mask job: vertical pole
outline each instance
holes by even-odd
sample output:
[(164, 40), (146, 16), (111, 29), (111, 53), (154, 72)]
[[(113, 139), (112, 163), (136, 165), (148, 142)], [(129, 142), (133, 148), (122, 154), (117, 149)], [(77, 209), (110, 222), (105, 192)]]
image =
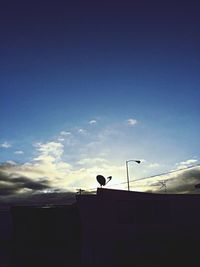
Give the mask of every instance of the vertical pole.
[(130, 191), (129, 180), (129, 176), (128, 165), (128, 161), (126, 161), (126, 167), (127, 175), (127, 179), (128, 191)]

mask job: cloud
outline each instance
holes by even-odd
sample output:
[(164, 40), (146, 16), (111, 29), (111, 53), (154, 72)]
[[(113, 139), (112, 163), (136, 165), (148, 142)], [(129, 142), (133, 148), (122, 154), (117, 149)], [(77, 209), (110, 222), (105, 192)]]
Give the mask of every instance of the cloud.
[(14, 154), (19, 154), (17, 155), (24, 154), (24, 152), (20, 150), (16, 151), (15, 150)]
[(146, 166), (149, 168), (159, 168), (160, 166), (160, 164), (158, 163), (151, 163)]
[(4, 169), (11, 167), (11, 165), (7, 165), (7, 168), (0, 166), (0, 204), (12, 205), (23, 204), (35, 205), (56, 204), (71, 203), (75, 201), (75, 196), (74, 192), (64, 191), (54, 188), (50, 185), (48, 179), (39, 179), (35, 182), (33, 179), (21, 176), (18, 176), (14, 178), (12, 173), (10, 174), (6, 173)]
[[(102, 159), (101, 160), (97, 158), (93, 160), (94, 164), (92, 164), (92, 159), (85, 159), (80, 162), (80, 163), (84, 164), (80, 167), (80, 166), (75, 170), (69, 174), (69, 181), (71, 181), (70, 186), (77, 188), (81, 188), (87, 190), (96, 189), (99, 185), (97, 181), (96, 180), (96, 176), (98, 175), (102, 175), (106, 177), (111, 176), (113, 177), (113, 179), (109, 185), (110, 186), (115, 185), (113, 188), (122, 188), (121, 184), (119, 183), (123, 182), (127, 180), (123, 178), (125, 172), (125, 168), (124, 165), (111, 164), (107, 161)], [(95, 161), (100, 163), (96, 164), (95, 165)], [(118, 186), (115, 184), (119, 184), (119, 186)]]
[(66, 141), (65, 140), (65, 138), (60, 137), (59, 136), (57, 140), (60, 142)]
[[(109, 182), (108, 187), (122, 189), (127, 189), (125, 168), (124, 164), (122, 165), (113, 164), (103, 157), (85, 157), (76, 162), (76, 164), (72, 166), (68, 163), (62, 160), (63, 146), (55, 143), (57, 142), (49, 142), (44, 144), (40, 143), (36, 145), (36, 150), (39, 155), (30, 162), (19, 164), (8, 162), (0, 165), (0, 201), (23, 199), (26, 197), (30, 200), (34, 194), (40, 194), (37, 199), (44, 199), (41, 194), (54, 193), (59, 193), (70, 191), (70, 190), (74, 192), (77, 188), (88, 189), (94, 189), (98, 187), (98, 184), (95, 178), (99, 174), (107, 177), (111, 175), (114, 178)], [(166, 181), (167, 191), (169, 193), (199, 193), (199, 189), (194, 186), (200, 183), (200, 168), (199, 166), (188, 169), (174, 172), (163, 176), (157, 176), (139, 181), (131, 182), (131, 189), (136, 191), (161, 192), (161, 185), (158, 181)]]
[(71, 132), (67, 131), (62, 131), (61, 130), (60, 135), (64, 136), (68, 136), (71, 135)]
[[(55, 188), (59, 189), (66, 188), (65, 185), (67, 182), (66, 180), (67, 176), (71, 170), (71, 166), (69, 163), (62, 161), (63, 149), (64, 148), (63, 144), (56, 142), (49, 142), (45, 143), (38, 143), (33, 146), (36, 148), (37, 155), (29, 162), (22, 164), (13, 164), (12, 161), (0, 165), (0, 171), (1, 169), (8, 178), (10, 183), (11, 181), (9, 178), (12, 178), (12, 181), (13, 184), (21, 182), (22, 185), (21, 190), (23, 187), (25, 188), (41, 190), (47, 188), (47, 180), (48, 182), (48, 188)], [(26, 184), (22, 181), (22, 177), (28, 180)], [(21, 180), (14, 180), (14, 178), (21, 178)], [(19, 193), (19, 190), (16, 191)], [(42, 186), (45, 185), (45, 187)]]
[(10, 148), (11, 146), (11, 144), (6, 141), (0, 144), (1, 149), (2, 148)]
[(138, 122), (136, 119), (130, 118), (126, 121), (128, 125), (132, 126), (137, 124)]
[(34, 158), (35, 161), (51, 162), (52, 161), (60, 160), (62, 153), (63, 155), (63, 150), (64, 146), (62, 143), (56, 142), (48, 142), (46, 143), (36, 143), (35, 146), (38, 152), (40, 153), (38, 157)]
[(103, 164), (107, 163), (108, 165), (108, 161), (106, 159), (102, 158), (83, 158), (85, 159), (80, 159), (82, 160), (78, 161), (78, 164), (82, 165), (93, 166), (99, 164), (97, 165), (102, 164)]
[(61, 131), (59, 136), (57, 138), (57, 142), (61, 142), (65, 145), (72, 146), (76, 143), (75, 139), (73, 135), (70, 131)]
[(200, 166), (196, 166), (187, 170), (180, 171), (177, 175), (173, 177), (169, 180), (171, 184), (170, 187), (171, 187), (170, 190), (172, 193), (178, 192), (179, 193), (200, 193), (200, 191), (196, 189), (195, 185), (199, 183), (200, 183)]
[(97, 121), (95, 120), (90, 120), (88, 123), (91, 125), (93, 125), (97, 123)]
[(35, 191), (38, 190), (42, 190), (50, 188), (48, 184), (49, 183), (47, 179), (44, 179), (40, 181), (33, 181), (33, 180), (26, 177), (17, 177), (19, 178), (15, 178), (14, 177), (13, 182), (19, 186), (21, 187), (19, 188), (27, 189), (25, 188), (30, 189)]
[(195, 159), (190, 159), (184, 162), (180, 162), (181, 165), (189, 165), (197, 162), (199, 160)]
[(38, 153), (38, 154), (34, 159), (33, 157), (33, 161), (28, 163), (21, 166), (20, 170), (17, 171), (23, 174), (28, 174), (35, 178), (40, 178), (41, 176), (42, 175), (48, 178), (51, 182), (52, 186), (57, 187), (62, 186), (62, 180), (66, 178), (67, 174), (71, 171), (71, 165), (68, 163), (63, 161), (62, 158), (64, 150), (64, 146), (62, 143), (56, 142), (48, 142), (46, 143), (37, 143), (35, 146)]
[(198, 160), (196, 159), (188, 159), (190, 160), (179, 162), (181, 163), (176, 163), (177, 169), (181, 169), (186, 167), (190, 165), (198, 162)]
[[(24, 199), (25, 196), (30, 199), (30, 196), (37, 194), (46, 194), (46, 192), (62, 192), (66, 185), (72, 181), (67, 181), (68, 175), (71, 169), (71, 165), (63, 161), (62, 162), (63, 148), (63, 144), (56, 142), (48, 142), (46, 143), (36, 143), (34, 146), (38, 155), (31, 161), (23, 164), (18, 164), (14, 162), (10, 161), (6, 163), (0, 165), (0, 201), (13, 201), (19, 199)], [(65, 189), (64, 191), (70, 191)]]
[(80, 128), (79, 130), (78, 128), (78, 133), (82, 134), (86, 134), (88, 132), (84, 129)]
[[(28, 189), (34, 192), (42, 190), (49, 188), (48, 181), (47, 179), (43, 179), (41, 180), (35, 181), (27, 177), (19, 176), (15, 174), (15, 177), (12, 172), (10, 173), (6, 172), (5, 170), (6, 170), (5, 166), (0, 166), (0, 195), (2, 196), (6, 196), (16, 194), (21, 192), (25, 192)], [(12, 166), (7, 165), (7, 169), (8, 168)]]
[[(22, 198), (26, 195), (39, 194), (46, 194), (51, 192), (74, 191), (78, 188), (89, 189), (99, 187), (95, 177), (100, 174), (106, 177), (111, 176), (113, 177), (108, 186), (112, 188), (127, 189), (125, 161), (128, 157), (127, 151), (132, 151), (133, 143), (129, 142), (128, 147), (126, 147), (126, 131), (131, 132), (129, 127), (121, 127), (123, 122), (106, 125), (100, 129), (93, 128), (90, 132), (80, 127), (74, 127), (71, 132), (61, 131), (57, 137), (52, 141), (42, 143), (41, 142), (34, 144), (33, 158), (23, 164), (18, 164), (11, 161), (0, 165), (1, 174), (7, 179), (0, 182), (0, 192), (5, 198), (12, 197)], [(199, 193), (195, 185), (200, 183), (199, 176), (199, 170), (195, 172), (186, 173), (181, 171), (162, 177), (155, 177), (138, 182), (130, 183), (132, 190), (141, 191), (160, 192), (160, 186), (155, 184), (159, 179), (163, 179), (167, 180), (167, 188), (168, 192), (181, 193)], [(159, 171), (160, 163), (148, 162), (141, 160), (145, 163), (143, 168), (134, 166), (133, 173), (130, 167), (130, 180), (134, 177), (140, 177), (146, 167), (146, 173), (151, 173), (156, 170)], [(180, 166), (182, 168), (196, 162), (196, 159), (190, 159), (176, 164), (176, 168)], [(135, 125), (138, 121), (131, 118), (126, 122), (130, 125)], [(141, 158), (145, 155), (141, 154)], [(131, 134), (131, 140), (133, 139)]]
[(5, 162), (7, 163), (5, 164), (13, 165), (17, 165), (17, 163), (15, 161), (9, 160)]
[[(22, 164), (12, 164), (12, 162), (0, 165), (0, 169), (7, 175), (10, 184), (7, 190), (7, 195), (14, 194), (20, 196), (29, 190), (31, 194), (43, 191), (45, 193), (46, 190), (74, 190), (79, 187), (85, 189), (93, 187), (97, 187), (96, 175), (101, 174), (108, 176), (112, 175), (115, 176), (115, 184), (118, 180), (118, 178), (122, 176), (124, 171), (124, 166), (122, 167), (109, 163), (108, 160), (101, 156), (92, 157), (88, 157), (88, 154), (84, 157), (77, 159), (72, 165), (62, 159), (64, 152), (64, 145), (61, 143), (52, 141), (45, 143), (37, 143), (34, 145), (37, 155), (29, 162)], [(12, 177), (12, 184), (17, 184), (17, 186), (10, 186), (11, 182)], [(25, 179), (27, 179), (27, 183), (25, 183)], [(19, 182), (21, 186), (19, 188)]]
[(141, 181), (137, 181), (134, 183), (134, 187), (140, 191), (155, 192), (160, 192), (160, 189), (161, 183), (159, 183), (165, 181), (168, 194), (169, 193), (180, 194), (199, 194), (200, 192), (195, 186), (200, 183), (200, 166), (195, 166), (184, 170), (182, 170), (173, 171), (173, 173), (166, 174), (162, 176), (155, 176), (151, 178), (142, 180)]

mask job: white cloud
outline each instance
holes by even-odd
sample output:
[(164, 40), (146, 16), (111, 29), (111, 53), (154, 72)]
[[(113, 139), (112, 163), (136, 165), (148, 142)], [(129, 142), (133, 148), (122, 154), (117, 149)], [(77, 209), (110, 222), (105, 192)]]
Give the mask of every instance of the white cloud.
[(61, 130), (60, 135), (64, 136), (68, 136), (71, 135), (71, 132), (66, 131), (62, 131)]
[(36, 143), (34, 146), (38, 154), (32, 161), (21, 164), (14, 164), (11, 160), (7, 168), (5, 165), (5, 172), (11, 177), (25, 177), (34, 181), (35, 182), (39, 182), (44, 179), (48, 181), (50, 187), (55, 188), (62, 190), (63, 188), (67, 189), (67, 185), (72, 181), (69, 181), (69, 174), (72, 170), (72, 166), (68, 163), (62, 160), (62, 156), (63, 154), (64, 148), (63, 144), (56, 142), (49, 142), (45, 143)]
[(95, 120), (90, 120), (89, 123), (91, 125), (96, 124), (98, 122)]
[(198, 162), (198, 160), (196, 159), (188, 159), (190, 160), (183, 161), (179, 163), (176, 163), (177, 169), (181, 169), (186, 167), (190, 165)]
[(160, 164), (158, 163), (151, 163), (146, 166), (149, 168), (156, 168), (160, 167)]
[(57, 137), (57, 141), (60, 142), (64, 143), (66, 145), (70, 146), (75, 144), (75, 142), (76, 142), (74, 137), (72, 133), (68, 131), (61, 131), (59, 136)]
[(35, 144), (35, 146), (38, 152), (39, 152), (39, 156), (33, 159), (36, 161), (41, 161), (48, 162), (53, 161), (60, 160), (61, 157), (63, 153), (64, 146), (63, 144), (58, 142), (53, 142), (54, 141), (50, 142), (44, 143), (39, 143)]
[(81, 134), (86, 134), (88, 132), (84, 129), (80, 128), (79, 130), (78, 128), (78, 132)]
[(195, 159), (189, 159), (189, 160), (178, 163), (177, 165), (189, 165), (197, 162), (199, 160)]
[(17, 163), (15, 161), (9, 160), (5, 162), (8, 164), (11, 165), (17, 165)]
[(0, 147), (5, 148), (10, 148), (11, 146), (11, 144), (6, 141), (2, 143), (1, 142)]
[(87, 165), (89, 160), (91, 164), (91, 159), (86, 159), (85, 162), (82, 167), (77, 169), (70, 173), (69, 174), (69, 181), (71, 181), (71, 185), (69, 186), (82, 188), (87, 190), (90, 189), (94, 189), (98, 187), (99, 187), (99, 185), (96, 179), (97, 174), (98, 175), (102, 175), (105, 177), (112, 176), (112, 179), (110, 183), (109, 181), (109, 186), (115, 185), (112, 187), (115, 188), (122, 188), (122, 185), (119, 185), (123, 182), (127, 180), (123, 178), (125, 172), (125, 168), (123, 164), (122, 166), (118, 165), (112, 164), (102, 159), (102, 163), (101, 164), (97, 164), (91, 165)]
[(88, 165), (92, 166), (96, 165), (103, 164), (107, 163), (108, 165), (108, 160), (107, 160), (103, 158), (85, 158), (80, 160), (79, 159), (78, 164), (83, 165), (87, 165), (88, 167)]
[(24, 152), (20, 150), (16, 151), (15, 150), (14, 154), (19, 154), (17, 155), (24, 154)]
[(132, 126), (137, 124), (138, 122), (136, 119), (130, 118), (127, 120), (127, 124)]
[(61, 142), (65, 141), (65, 139), (61, 137), (57, 137), (59, 138), (57, 139), (60, 143)]

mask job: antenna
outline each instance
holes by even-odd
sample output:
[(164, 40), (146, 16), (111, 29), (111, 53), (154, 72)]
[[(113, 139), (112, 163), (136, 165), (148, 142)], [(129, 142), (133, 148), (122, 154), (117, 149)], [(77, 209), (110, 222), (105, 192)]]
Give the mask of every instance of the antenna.
[(80, 194), (81, 196), (82, 192), (86, 191), (81, 189), (76, 189), (78, 190), (77, 193), (78, 194)]
[(108, 176), (110, 177), (107, 177), (108, 181), (107, 180), (106, 185), (112, 178), (112, 176)]
[(167, 187), (166, 182), (169, 180), (158, 180), (157, 183), (152, 184), (152, 186), (156, 186), (160, 185), (160, 189), (159, 187), (160, 191), (163, 187), (164, 188), (164, 192), (167, 193)]
[(165, 194), (167, 191), (167, 185), (166, 184), (167, 180), (160, 180), (157, 182), (161, 185), (160, 189), (160, 191), (163, 187), (164, 189)]

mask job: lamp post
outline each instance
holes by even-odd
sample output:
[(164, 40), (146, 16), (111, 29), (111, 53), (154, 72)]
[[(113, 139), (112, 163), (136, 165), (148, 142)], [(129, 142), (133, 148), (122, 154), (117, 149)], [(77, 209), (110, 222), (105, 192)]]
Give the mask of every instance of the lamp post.
[(130, 191), (129, 180), (129, 176), (128, 163), (132, 161), (138, 163), (139, 164), (142, 162), (139, 160), (134, 160), (130, 159), (132, 160), (127, 160), (126, 163), (126, 169), (127, 177), (128, 191)]

